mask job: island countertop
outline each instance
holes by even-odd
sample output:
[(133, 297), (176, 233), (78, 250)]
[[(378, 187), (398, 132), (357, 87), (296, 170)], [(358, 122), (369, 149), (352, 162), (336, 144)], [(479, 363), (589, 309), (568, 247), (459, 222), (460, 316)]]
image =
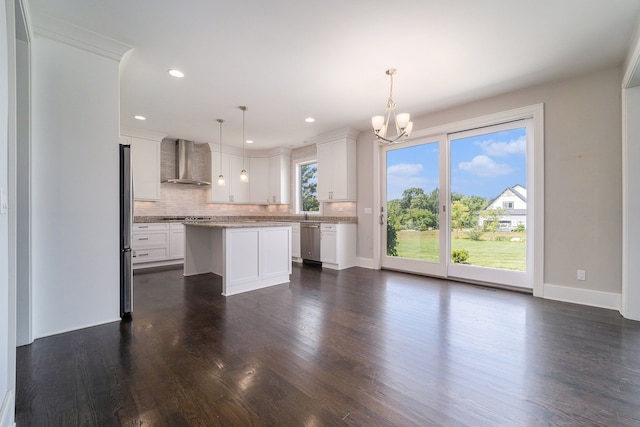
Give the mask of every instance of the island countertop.
[(229, 228), (253, 228), (276, 227), (290, 227), (292, 223), (282, 222), (254, 221), (216, 222), (218, 221), (186, 221), (182, 223), (187, 226), (192, 226), (208, 228), (216, 228), (220, 229)]

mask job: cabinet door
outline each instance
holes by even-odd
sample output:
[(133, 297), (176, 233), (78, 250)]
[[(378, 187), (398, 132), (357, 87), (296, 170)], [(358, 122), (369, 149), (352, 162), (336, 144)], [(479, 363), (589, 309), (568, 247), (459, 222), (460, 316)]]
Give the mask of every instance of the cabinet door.
[(134, 191), (134, 196), (135, 200), (160, 200), (160, 142), (135, 137), (131, 139), (131, 151)]
[(297, 258), (301, 258), (301, 244), (300, 237), (301, 239), (300, 224), (298, 223), (293, 223), (292, 226), (292, 257)]
[(184, 258), (185, 248), (184, 234), (184, 229), (182, 228), (173, 227), (173, 223), (170, 232), (169, 253), (169, 257), (175, 259)]
[(230, 201), (237, 203), (245, 203), (249, 202), (249, 182), (240, 182), (240, 173), (243, 167), (247, 170), (250, 182), (252, 178), (252, 174), (247, 159), (244, 160), (244, 166), (243, 163), (243, 157), (236, 155), (229, 155), (229, 179), (228, 177), (229, 187)]
[(333, 184), (330, 196), (331, 200), (344, 200), (348, 199), (347, 189), (348, 191), (349, 166), (349, 154), (346, 140), (342, 140), (331, 144), (333, 160), (333, 167), (332, 172)]
[(249, 180), (250, 194), (250, 201), (253, 203), (258, 203), (262, 204), (271, 202), (269, 195), (270, 185), (270, 158), (260, 158), (256, 157), (249, 160), (251, 175)]
[(269, 187), (270, 203), (284, 204), (288, 204), (290, 199), (290, 157), (285, 155), (279, 155), (270, 158), (270, 180)]
[(321, 231), (321, 261), (324, 262), (336, 264), (337, 262), (337, 241), (335, 232), (329, 232)]
[[(211, 188), (211, 201), (214, 202), (229, 203), (229, 183), (230, 179), (229, 172), (229, 155), (218, 152), (211, 152), (211, 168), (212, 172), (211, 177), (212, 181)], [(222, 186), (218, 185), (217, 179), (220, 174), (222, 174), (225, 180), (225, 184)]]
[(317, 173), (318, 177), (317, 188), (317, 197), (319, 201), (330, 201), (330, 196), (333, 189), (333, 143), (317, 144)]

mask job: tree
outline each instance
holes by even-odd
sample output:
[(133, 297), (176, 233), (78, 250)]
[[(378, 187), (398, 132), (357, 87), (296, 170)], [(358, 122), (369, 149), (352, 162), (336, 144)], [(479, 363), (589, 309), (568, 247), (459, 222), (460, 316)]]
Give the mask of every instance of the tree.
[(500, 224), (499, 219), (502, 214), (503, 216), (504, 210), (501, 208), (493, 208), (495, 209), (490, 209), (482, 212), (481, 215), (484, 219), (483, 224), (483, 229), (492, 233), (492, 240), (495, 240), (495, 233), (498, 229)]
[(319, 211), (319, 203), (317, 199), (317, 163), (310, 163), (312, 164), (301, 165), (300, 169), (301, 173), (301, 185), (300, 183), (302, 202), (302, 210), (306, 212), (309, 211)]
[(451, 225), (456, 231), (456, 240), (459, 236), (459, 230), (468, 222), (469, 214), (469, 207), (459, 200), (453, 202), (451, 206)]
[(397, 233), (395, 227), (389, 222), (387, 222), (387, 256), (398, 256), (397, 249)]
[(420, 188), (416, 187), (412, 187), (407, 189), (403, 191), (402, 198), (400, 202), (400, 205), (403, 210), (406, 210), (410, 208), (412, 203), (412, 200), (417, 197), (424, 194), (424, 190)]

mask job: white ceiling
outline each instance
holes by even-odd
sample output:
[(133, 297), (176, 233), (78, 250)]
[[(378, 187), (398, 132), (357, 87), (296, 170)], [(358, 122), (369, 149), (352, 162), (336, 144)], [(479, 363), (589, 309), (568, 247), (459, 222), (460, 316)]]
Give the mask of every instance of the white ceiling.
[[(550, 80), (560, 79), (623, 63), (640, 15), (640, 0), (396, 0), (392, 2), (376, 0), (192, 0), (188, 1), (150, 0), (29, 0), (29, 7), (36, 20), (41, 16), (52, 16), (133, 46), (121, 63), (121, 124), (200, 142), (219, 142), (217, 118), (225, 119), (223, 144), (240, 147), (242, 114), (238, 105), (248, 106), (246, 138), (255, 140), (254, 149), (282, 146), (298, 146), (317, 135), (344, 127), (364, 130), (370, 127), (370, 116), (383, 113), (388, 93), (387, 68), (397, 68), (393, 92), (399, 111), (418, 116), (428, 112)], [(170, 77), (166, 72), (175, 67), (187, 74), (180, 80)], [(148, 117), (143, 123), (132, 118), (137, 114)], [(310, 125), (303, 120), (310, 116), (317, 120)]]

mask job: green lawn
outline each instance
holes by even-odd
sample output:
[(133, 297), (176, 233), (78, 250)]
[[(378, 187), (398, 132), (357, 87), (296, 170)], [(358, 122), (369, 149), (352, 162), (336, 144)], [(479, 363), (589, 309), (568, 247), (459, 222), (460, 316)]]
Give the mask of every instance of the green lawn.
[[(463, 231), (456, 240), (454, 231), (451, 238), (452, 250), (466, 249), (470, 255), (467, 264), (487, 267), (500, 268), (521, 271), (525, 271), (526, 263), (526, 246), (525, 241), (526, 233), (506, 232), (499, 232), (495, 234), (498, 239), (502, 236), (503, 240), (491, 240), (491, 233), (485, 233), (480, 241), (474, 241), (468, 238)], [(398, 257), (421, 259), (438, 262), (438, 230), (423, 231), (404, 230), (397, 233), (397, 244)], [(511, 238), (518, 238), (521, 240), (512, 243)]]

